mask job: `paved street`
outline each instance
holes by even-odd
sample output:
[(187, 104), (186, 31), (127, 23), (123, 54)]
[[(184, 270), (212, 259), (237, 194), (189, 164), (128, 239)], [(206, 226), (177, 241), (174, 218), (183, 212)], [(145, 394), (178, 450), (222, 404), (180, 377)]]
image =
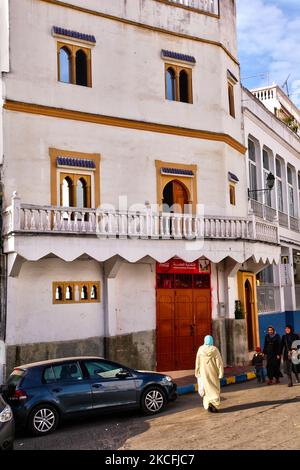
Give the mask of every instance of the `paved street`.
[(176, 403), (171, 404), (163, 414), (155, 417), (144, 417), (138, 412), (126, 412), (67, 423), (52, 435), (36, 439), (24, 436), (18, 436), (15, 449), (99, 449), (114, 450), (119, 449), (132, 450), (149, 449), (153, 450), (240, 449), (300, 449), (300, 386), (288, 388), (286, 383), (270, 387), (257, 385), (255, 381), (243, 384), (230, 386), (223, 389), (222, 402), (222, 412), (218, 414), (209, 414), (201, 407), (201, 400), (196, 394), (181, 396)]

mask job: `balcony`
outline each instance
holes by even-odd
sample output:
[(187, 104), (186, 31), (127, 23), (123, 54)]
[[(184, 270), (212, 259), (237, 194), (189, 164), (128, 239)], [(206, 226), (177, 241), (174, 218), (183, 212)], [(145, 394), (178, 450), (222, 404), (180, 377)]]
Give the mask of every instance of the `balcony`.
[(278, 245), (278, 228), (276, 224), (272, 224), (254, 217), (244, 218), (234, 218), (172, 213), (156, 213), (149, 209), (139, 212), (86, 209), (80, 209), (22, 204), (18, 196), (13, 196), (12, 204), (4, 213), (4, 235), (19, 234), (27, 234), (68, 235), (94, 236), (100, 238), (171, 240), (220, 240), (259, 241)]
[(219, 0), (165, 0), (167, 1), (174, 4), (181, 5), (186, 7), (216, 15), (220, 14), (219, 13)]
[(292, 230), (293, 231), (299, 233), (300, 229), (300, 225), (299, 220), (297, 217), (290, 216), (287, 214), (270, 207), (258, 201), (251, 199), (250, 202), (251, 208), (256, 217), (271, 222), (275, 222), (278, 218), (279, 225), (280, 227)]

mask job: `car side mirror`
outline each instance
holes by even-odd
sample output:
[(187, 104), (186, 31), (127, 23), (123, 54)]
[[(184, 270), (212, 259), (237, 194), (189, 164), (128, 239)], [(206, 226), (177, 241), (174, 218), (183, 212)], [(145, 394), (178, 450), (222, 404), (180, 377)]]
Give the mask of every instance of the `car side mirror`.
[(124, 370), (122, 370), (116, 374), (116, 377), (120, 379), (124, 379), (131, 376), (131, 375), (128, 371)]

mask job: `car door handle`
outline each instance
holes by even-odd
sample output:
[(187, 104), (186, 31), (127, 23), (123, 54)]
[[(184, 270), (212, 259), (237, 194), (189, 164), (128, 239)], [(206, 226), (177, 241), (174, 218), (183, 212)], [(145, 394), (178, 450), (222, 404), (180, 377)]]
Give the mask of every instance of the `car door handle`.
[(102, 384), (93, 384), (92, 387), (95, 388), (101, 388), (102, 386)]
[(58, 393), (62, 391), (62, 388), (56, 388), (51, 390), (54, 391), (52, 392)]

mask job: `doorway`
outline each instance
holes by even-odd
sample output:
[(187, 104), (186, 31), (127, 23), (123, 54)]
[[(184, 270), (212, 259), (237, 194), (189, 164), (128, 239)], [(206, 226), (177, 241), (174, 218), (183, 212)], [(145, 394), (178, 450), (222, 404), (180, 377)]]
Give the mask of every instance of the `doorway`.
[(170, 272), (157, 272), (157, 288), (156, 292), (157, 302), (157, 326), (156, 339), (157, 367), (157, 371), (186, 370), (194, 369), (196, 353), (199, 347), (203, 342), (205, 336), (212, 333), (211, 304), (210, 272), (205, 273), (201, 272), (192, 271), (191, 263), (186, 263), (182, 262), (182, 269), (175, 268), (168, 270)]
[(253, 299), (252, 290), (251, 285), (248, 279), (247, 279), (244, 286), (245, 290), (245, 303), (246, 311), (247, 331), (248, 347), (249, 351), (253, 351), (254, 349), (253, 327), (253, 317), (252, 313), (253, 305), (252, 307)]
[(173, 180), (167, 183), (163, 191), (163, 198), (164, 212), (185, 213), (187, 209), (189, 202), (188, 192), (186, 188), (183, 184), (176, 180)]
[(246, 324), (247, 334), (248, 350), (252, 351), (260, 345), (259, 337), (258, 320), (258, 309), (257, 305), (256, 284), (256, 277), (254, 273), (240, 272), (238, 274), (239, 300), (241, 301), (243, 307), (245, 320)]

